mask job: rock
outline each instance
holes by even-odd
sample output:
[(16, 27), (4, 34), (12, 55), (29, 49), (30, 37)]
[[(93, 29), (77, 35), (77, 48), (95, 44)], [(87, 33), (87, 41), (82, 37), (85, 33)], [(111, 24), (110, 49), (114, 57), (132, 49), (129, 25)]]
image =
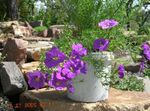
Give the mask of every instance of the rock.
[[(54, 89), (50, 89), (42, 88), (44, 89), (36, 90), (30, 90), (23, 93), (20, 96), (21, 111), (149, 111), (150, 109), (150, 93), (137, 92), (131, 91), (124, 91), (118, 90), (111, 88), (109, 92), (109, 98), (107, 101), (103, 101), (94, 103), (85, 103), (77, 102), (70, 100), (66, 97), (66, 91), (55, 91)], [(59, 108), (58, 106), (59, 104)]]
[(134, 31), (123, 31), (123, 35), (129, 37), (127, 36), (132, 36), (133, 37), (137, 35), (138, 34)]
[(137, 76), (138, 79), (142, 79), (145, 85), (144, 88), (144, 92), (146, 92), (150, 93), (150, 78), (146, 77), (141, 77)]
[(4, 28), (3, 29), (11, 27), (12, 23), (13, 24), (19, 25), (19, 22), (17, 21), (9, 21), (7, 22), (0, 22), (0, 28)]
[(134, 62), (131, 56), (129, 55), (126, 55), (122, 56), (116, 57), (116, 55), (114, 61), (113, 59), (113, 64), (116, 64), (117, 66), (121, 64), (124, 64), (125, 66), (130, 64), (134, 64)]
[(51, 40), (51, 38), (45, 38), (33, 36), (27, 38), (23, 38), (23, 40), (25, 40), (29, 42), (35, 42), (42, 41), (46, 41), (50, 42)]
[(14, 61), (19, 65), (20, 65), (25, 62), (26, 58), (26, 55), (28, 42), (21, 39), (8, 38), (6, 42), (6, 44), (3, 51), (2, 56), (3, 56), (7, 57), (3, 60), (8, 61)]
[(23, 75), (18, 67), (15, 62), (4, 62), (0, 63), (0, 75), (1, 83), (3, 91), (4, 94), (8, 96), (11, 96), (22, 93), (24, 91), (27, 89), (27, 85), (24, 79)]
[(3, 45), (4, 41), (2, 40), (0, 40), (0, 48), (3, 48)]
[(136, 73), (138, 73), (140, 70), (140, 63), (135, 63), (137, 64), (130, 64), (125, 66), (125, 70), (129, 72)]
[(32, 33), (31, 29), (28, 28), (28, 27), (17, 25), (12, 25), (12, 29), (15, 37), (28, 37), (32, 35)]
[(39, 21), (33, 21), (29, 23), (33, 28), (35, 28), (33, 27), (43, 26), (43, 21), (41, 20)]
[(49, 27), (49, 31), (51, 28), (52, 36), (50, 37), (57, 38), (58, 38), (61, 33), (62, 33), (64, 28), (65, 28), (65, 25), (53, 25)]
[(47, 37), (48, 35), (48, 29), (44, 30), (38, 33), (38, 36), (43, 37)]
[(53, 33), (51, 29), (50, 28), (46, 29), (48, 30), (47, 33), (47, 37), (53, 37)]
[(37, 69), (40, 63), (39, 61), (33, 61), (35, 62), (25, 63), (23, 64), (22, 67), (21, 71), (24, 73), (30, 72)]
[(39, 41), (37, 42), (33, 42), (28, 45), (27, 50), (27, 61), (34, 61), (32, 60), (38, 61), (39, 60), (42, 53), (46, 53), (44, 52), (48, 50), (51, 48), (52, 48), (53, 44), (53, 42), (47, 41)]

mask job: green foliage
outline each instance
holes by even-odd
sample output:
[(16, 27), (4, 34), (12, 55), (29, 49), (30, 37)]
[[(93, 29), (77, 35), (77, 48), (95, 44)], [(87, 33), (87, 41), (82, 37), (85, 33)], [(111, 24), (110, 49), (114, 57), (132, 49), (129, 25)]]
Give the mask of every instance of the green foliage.
[(61, 34), (59, 39), (55, 39), (54, 42), (56, 45), (56, 46), (60, 48), (60, 50), (67, 54), (69, 54), (71, 52), (71, 48), (72, 44), (77, 43), (80, 41), (75, 37), (73, 35), (73, 31), (70, 29), (66, 27), (67, 28), (63, 30), (65, 31)]
[(144, 76), (148, 76), (150, 79), (150, 69), (148, 68), (147, 67), (144, 71)]
[(84, 29), (91, 28), (92, 24), (94, 21), (93, 22), (93, 17), (95, 6), (95, 1), (89, 0), (65, 0), (60, 2), (62, 3), (64, 9), (66, 10), (64, 10), (68, 16), (68, 19), (69, 23), (73, 24), (74, 25), (80, 30)]
[(40, 27), (36, 27), (33, 29), (37, 32), (40, 32), (46, 30), (48, 28), (45, 26), (38, 26)]
[(5, 57), (5, 56), (0, 55), (0, 63), (4, 61)]
[(138, 91), (143, 91), (144, 89), (144, 85), (143, 80), (137, 79), (138, 78), (134, 75), (129, 74), (128, 76), (128, 74), (123, 77), (125, 78), (121, 79), (119, 78), (117, 73), (113, 73), (111, 77), (111, 85), (110, 83), (111, 87), (112, 87), (122, 90)]

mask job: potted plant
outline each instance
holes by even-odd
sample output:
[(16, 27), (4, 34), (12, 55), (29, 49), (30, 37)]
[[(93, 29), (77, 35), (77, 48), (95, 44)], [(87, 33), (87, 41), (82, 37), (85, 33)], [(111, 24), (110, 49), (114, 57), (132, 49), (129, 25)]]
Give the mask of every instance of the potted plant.
[[(28, 82), (31, 87), (38, 89), (44, 86), (44, 82), (46, 82), (49, 86), (53, 87), (57, 90), (63, 90), (64, 88), (68, 88), (67, 95), (70, 99), (77, 101), (88, 102), (94, 102), (107, 99), (111, 72), (111, 61), (113, 58), (113, 53), (111, 52), (107, 52), (108, 47), (110, 41), (106, 39), (102, 38), (99, 38), (93, 41), (93, 52), (88, 52), (86, 47), (85, 49), (81, 43), (73, 44), (72, 45), (72, 51), (67, 55), (59, 50), (56, 46), (52, 47), (52, 49), (46, 52), (44, 60), (44, 64), (48, 70), (45, 72), (38, 71), (30, 72), (28, 75)], [(100, 21), (99, 26), (103, 29), (109, 29), (119, 24), (117, 22), (113, 20), (105, 20), (101, 22)]]

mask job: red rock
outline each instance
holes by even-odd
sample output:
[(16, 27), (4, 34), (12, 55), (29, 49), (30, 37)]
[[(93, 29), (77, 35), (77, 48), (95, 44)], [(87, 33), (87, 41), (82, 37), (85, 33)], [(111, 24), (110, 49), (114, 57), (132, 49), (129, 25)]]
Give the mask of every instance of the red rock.
[(17, 65), (18, 64), (20, 65), (25, 62), (26, 58), (26, 54), (27, 50), (26, 52), (27, 48), (26, 50), (28, 43), (28, 42), (21, 39), (9, 38), (8, 38), (6, 42), (6, 45), (4, 47), (4, 51), (3, 49), (2, 55), (5, 56), (5, 61), (15, 61)]

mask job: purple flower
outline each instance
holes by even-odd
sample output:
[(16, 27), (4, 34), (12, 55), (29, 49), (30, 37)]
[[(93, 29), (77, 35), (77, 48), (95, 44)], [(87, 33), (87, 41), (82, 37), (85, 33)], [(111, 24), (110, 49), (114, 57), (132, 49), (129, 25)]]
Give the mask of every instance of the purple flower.
[(140, 64), (140, 72), (143, 72), (145, 67), (145, 63), (142, 61)]
[(74, 63), (74, 62), (70, 60), (69, 60), (67, 61), (66, 61), (62, 70), (62, 73), (65, 74), (66, 74), (66, 78), (71, 79), (75, 78), (77, 74), (79, 68), (75, 66), (77, 65), (75, 64)]
[(56, 74), (56, 78), (60, 80), (67, 80), (67, 73), (63, 71), (63, 68), (59, 66), (57, 69), (58, 70)]
[(33, 71), (35, 72), (29, 72), (27, 76), (28, 76), (28, 84), (31, 85), (29, 86), (34, 88), (37, 89), (42, 88), (44, 85), (45, 81), (44, 74), (43, 76), (42, 72), (38, 71)]
[(72, 81), (68, 81), (67, 86), (67, 88), (70, 93), (74, 93), (75, 91), (75, 87), (74, 89)]
[(77, 55), (83, 56), (87, 55), (87, 49), (83, 47), (83, 45), (79, 43), (77, 44), (73, 44), (72, 47), (73, 53)]
[(104, 51), (107, 50), (109, 44), (109, 40), (102, 38), (98, 39), (96, 39), (93, 44), (94, 50)]
[(150, 60), (150, 47), (147, 43), (143, 43), (141, 47), (143, 48), (143, 53), (146, 59), (149, 60)]
[(79, 59), (76, 63), (78, 68), (78, 73), (76, 74), (81, 74), (79, 73), (86, 74), (87, 72), (87, 64), (84, 62), (80, 60)]
[(46, 58), (44, 62), (47, 67), (49, 68), (57, 66), (58, 64), (64, 61), (66, 57), (64, 53), (59, 51), (59, 49), (55, 47), (53, 47), (50, 51), (46, 52)]
[(67, 80), (62, 80), (58, 79), (56, 75), (57, 73), (58, 72), (54, 72), (51, 77), (51, 80), (49, 81), (49, 85), (53, 87), (57, 90), (63, 90), (67, 85)]
[(98, 25), (100, 27), (103, 29), (109, 29), (119, 24), (118, 23), (118, 22), (112, 19), (106, 19), (106, 20), (99, 22)]
[(144, 49), (142, 50), (149, 50), (150, 48), (150, 47), (147, 43), (143, 43), (141, 47)]
[(48, 83), (50, 81), (51, 77), (51, 75), (47, 73), (46, 73), (44, 77), (45, 77), (45, 82)]
[(123, 65), (121, 65), (123, 64), (119, 65), (118, 70), (119, 78), (123, 78), (124, 76), (125, 70)]
[(70, 54), (70, 59), (73, 60), (77, 59), (81, 59), (81, 56), (78, 54), (73, 50)]
[(145, 57), (149, 62), (150, 60), (150, 49), (148, 50), (144, 50), (143, 53)]

